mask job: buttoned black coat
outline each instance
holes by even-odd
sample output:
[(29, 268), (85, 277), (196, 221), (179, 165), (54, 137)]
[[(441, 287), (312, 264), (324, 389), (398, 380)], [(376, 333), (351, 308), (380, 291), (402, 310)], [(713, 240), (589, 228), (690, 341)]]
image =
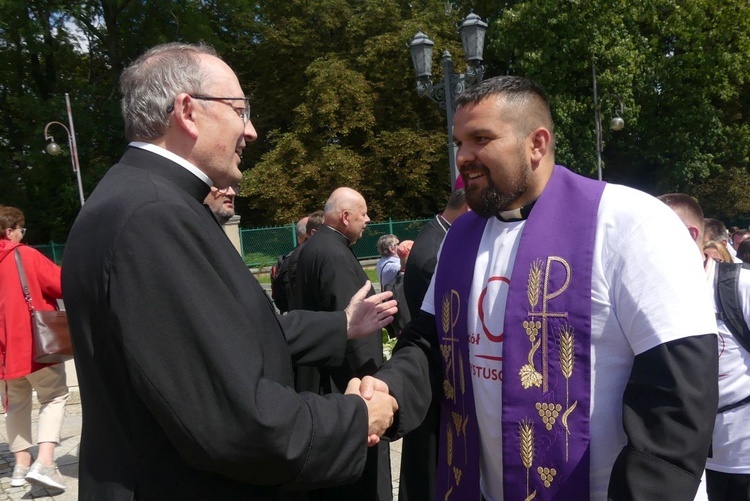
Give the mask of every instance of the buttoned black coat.
[[(349, 242), (344, 235), (326, 225), (321, 225), (300, 250), (295, 281), (295, 297), (292, 303), (303, 309), (317, 311), (341, 311), (345, 309), (351, 298), (369, 278), (349, 246)], [(309, 376), (309, 371), (299, 371), (297, 383), (306, 388), (316, 385), (320, 394), (343, 393), (350, 379), (373, 374), (383, 363), (382, 337), (379, 331), (370, 336), (361, 339), (348, 341), (343, 362), (328, 361), (324, 364), (318, 363), (320, 380), (303, 381), (303, 376)], [(331, 500), (383, 501), (392, 499), (389, 451), (388, 443), (382, 442), (368, 452), (368, 458), (363, 477), (355, 484), (316, 493), (314, 499)], [(375, 294), (372, 286), (368, 295)], [(330, 349), (322, 351), (336, 352)]]
[(350, 482), (361, 476), (366, 458), (367, 410), (358, 396), (299, 394), (292, 389), (292, 354), (309, 361), (320, 355), (317, 343), (323, 336), (343, 356), (346, 324), (343, 314), (296, 313), (280, 318), (203, 201), (210, 188), (186, 169), (155, 153), (131, 147), (103, 178), (82, 209), (70, 233), (63, 261), (63, 291), (70, 323), (83, 410), (83, 425), (80, 449), (80, 500), (274, 500), (294, 497), (288, 490)]

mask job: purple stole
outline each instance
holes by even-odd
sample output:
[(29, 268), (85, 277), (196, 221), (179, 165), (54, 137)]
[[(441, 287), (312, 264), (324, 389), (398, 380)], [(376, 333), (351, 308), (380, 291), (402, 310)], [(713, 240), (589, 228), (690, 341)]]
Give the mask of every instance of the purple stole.
[[(591, 276), (598, 207), (605, 184), (574, 174), (562, 166), (555, 166), (553, 174), (530, 214), (523, 229), (509, 287), (504, 324), (502, 406), (503, 464), (503, 489), (505, 500), (589, 500), (590, 339), (591, 321)], [(435, 500), (475, 501), (479, 499), (479, 438), (470, 370), (467, 322), (468, 303), (477, 252), (487, 221), (470, 212), (455, 221), (445, 238), (435, 279), (435, 314), (443, 366), (443, 393), (441, 403), (441, 430)]]

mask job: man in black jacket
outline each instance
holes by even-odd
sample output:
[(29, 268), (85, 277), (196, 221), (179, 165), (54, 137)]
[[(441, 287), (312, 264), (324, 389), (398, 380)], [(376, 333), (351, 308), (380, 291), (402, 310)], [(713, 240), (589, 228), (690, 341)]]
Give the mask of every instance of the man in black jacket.
[[(365, 200), (358, 192), (350, 188), (338, 188), (331, 195), (324, 207), (324, 222), (305, 244), (299, 255), (295, 288), (295, 302), (300, 308), (315, 311), (339, 311), (346, 307), (353, 294), (367, 282), (367, 276), (350, 247), (360, 239), (369, 219)], [(360, 378), (374, 373), (383, 361), (382, 337), (377, 332), (372, 336), (347, 342), (346, 355), (343, 361), (330, 361), (319, 369), (320, 379), (317, 390), (320, 394), (343, 393), (352, 377)], [(390, 500), (392, 496), (389, 453), (387, 443), (382, 443), (369, 451), (364, 476), (355, 484), (321, 491), (315, 494), (317, 499), (371, 500), (376, 501)], [(310, 391), (316, 391), (308, 385), (304, 386)], [(306, 384), (298, 378), (298, 384)]]
[[(297, 394), (292, 388), (292, 357), (299, 361), (343, 357), (346, 336), (369, 333), (394, 311), (355, 300), (348, 312), (277, 316), (263, 289), (248, 270), (204, 201), (212, 184), (221, 189), (239, 183), (241, 152), (258, 137), (249, 118), (249, 104), (233, 71), (206, 45), (166, 44), (149, 50), (125, 70), (121, 78), (126, 135), (131, 142), (122, 159), (105, 174), (77, 218), (68, 239), (62, 280), (83, 404), (79, 491), (81, 499), (103, 500), (288, 499), (288, 492), (354, 481), (362, 475), (369, 442), (388, 424), (394, 403), (384, 399), (369, 406), (357, 396)], [(322, 338), (330, 351), (319, 351)]]

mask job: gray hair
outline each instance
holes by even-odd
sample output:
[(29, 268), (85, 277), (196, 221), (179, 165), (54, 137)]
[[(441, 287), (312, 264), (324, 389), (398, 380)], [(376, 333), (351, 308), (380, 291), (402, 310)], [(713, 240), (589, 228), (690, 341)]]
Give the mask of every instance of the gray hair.
[(176, 96), (181, 93), (200, 93), (209, 79), (202, 67), (198, 56), (202, 54), (216, 56), (216, 51), (208, 45), (200, 44), (167, 43), (153, 47), (139, 57), (123, 71), (120, 80), (120, 89), (123, 95), (121, 107), (125, 125), (125, 135), (127, 140), (150, 140), (163, 136), (169, 124), (170, 113)]
[(385, 234), (380, 237), (377, 242), (377, 249), (380, 255), (384, 257), (388, 256), (392, 254), (389, 249), (397, 245), (398, 239), (399, 238), (392, 234)]
[(307, 235), (306, 227), (307, 225), (307, 221), (305, 218), (301, 218), (296, 224), (296, 233), (298, 240), (306, 235)]

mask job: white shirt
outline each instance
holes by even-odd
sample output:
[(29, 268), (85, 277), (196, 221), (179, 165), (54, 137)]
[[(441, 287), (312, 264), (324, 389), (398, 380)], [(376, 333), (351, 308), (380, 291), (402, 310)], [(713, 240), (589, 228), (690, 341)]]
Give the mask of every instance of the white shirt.
[[(612, 466), (626, 440), (622, 424), (622, 397), (635, 356), (663, 343), (689, 336), (716, 332), (716, 322), (708, 300), (701, 260), (688, 233), (674, 212), (661, 202), (646, 194), (623, 186), (608, 184), (604, 190), (598, 212), (591, 285), (592, 305), (591, 360), (591, 501), (605, 500)], [(508, 286), (525, 221), (506, 223), (490, 217), (479, 247), (469, 300), (468, 332), (473, 386), (480, 438), (481, 490), (487, 501), (503, 500), (501, 407), (502, 397), (502, 342), (492, 341), (502, 332)], [(421, 309), (434, 315), (434, 276)], [(669, 247), (661, 245), (665, 238), (675, 244)]]
[[(750, 404), (746, 404), (717, 415), (714, 429), (712, 447), (712, 457), (708, 458), (706, 468), (711, 470), (735, 474), (750, 474)], [(750, 354), (736, 340), (723, 320), (718, 320), (719, 362), (719, 407), (738, 402), (750, 395)], [(750, 270), (744, 270), (740, 272), (738, 288), (741, 306), (745, 322), (750, 322)], [(706, 278), (713, 298), (715, 296), (715, 279), (719, 264), (712, 260), (706, 268)], [(712, 304), (716, 304), (715, 299)]]

